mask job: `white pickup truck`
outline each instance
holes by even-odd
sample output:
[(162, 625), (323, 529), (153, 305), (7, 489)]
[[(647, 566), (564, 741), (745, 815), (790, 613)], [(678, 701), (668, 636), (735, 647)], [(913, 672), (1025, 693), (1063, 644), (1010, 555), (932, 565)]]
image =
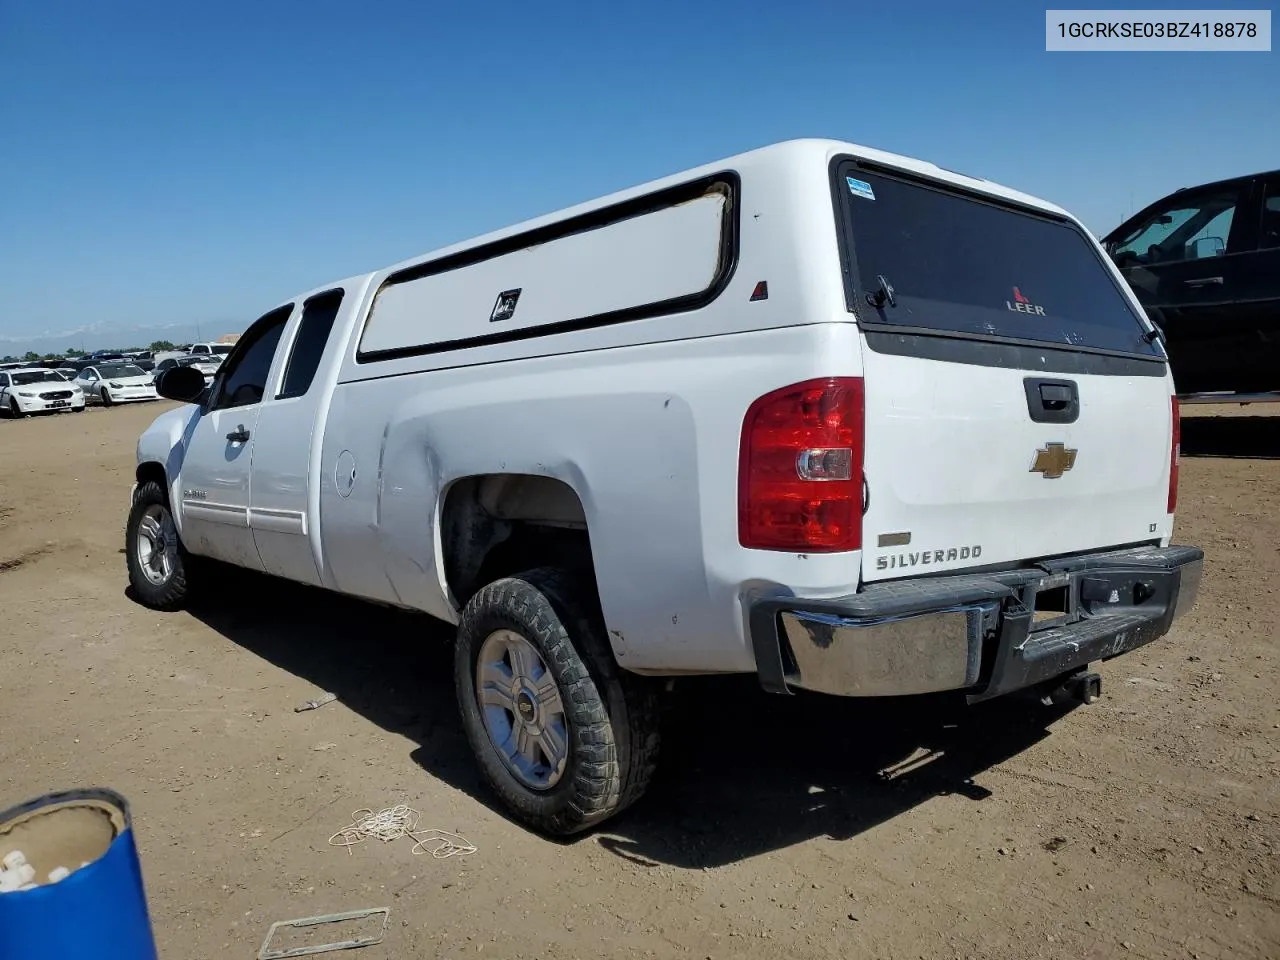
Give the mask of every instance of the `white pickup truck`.
[(1178, 464), (1178, 404), (1159, 335), (1096, 241), (1065, 210), (986, 181), (852, 144), (806, 139), (756, 150), (299, 295), (250, 325), (211, 384), (181, 366), (160, 377), (160, 394), (190, 404), (161, 415), (140, 439), (126, 546), (130, 581), (142, 603), (168, 610), (184, 604), (206, 557), (454, 622), (456, 691), (465, 730), (485, 777), (518, 818), (547, 833), (572, 834), (619, 811), (643, 793), (657, 758), (656, 677), (754, 673), (765, 690), (870, 697), (959, 691), (972, 702), (1023, 689), (1090, 700), (1099, 688), (1088, 666), (1158, 639), (1194, 601), (1204, 558), (1199, 548), (1172, 545)]

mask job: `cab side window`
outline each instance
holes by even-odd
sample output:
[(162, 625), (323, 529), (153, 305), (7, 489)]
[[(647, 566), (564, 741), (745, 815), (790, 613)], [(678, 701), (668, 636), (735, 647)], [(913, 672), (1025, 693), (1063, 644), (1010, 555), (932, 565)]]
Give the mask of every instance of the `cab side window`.
[(1264, 191), (1261, 217), (1259, 247), (1265, 249), (1280, 248), (1280, 178), (1274, 178), (1267, 182)]
[(1242, 202), (1245, 185), (1229, 184), (1207, 190), (1175, 195), (1117, 243), (1112, 253), (1119, 266), (1151, 265), (1209, 258), (1228, 254), (1235, 212)]
[(221, 369), (215, 399), (211, 407), (215, 409), (243, 406), (260, 402), (265, 394), (267, 381), (275, 352), (285, 325), (292, 311), (292, 304), (271, 312), (258, 320), (241, 339)]

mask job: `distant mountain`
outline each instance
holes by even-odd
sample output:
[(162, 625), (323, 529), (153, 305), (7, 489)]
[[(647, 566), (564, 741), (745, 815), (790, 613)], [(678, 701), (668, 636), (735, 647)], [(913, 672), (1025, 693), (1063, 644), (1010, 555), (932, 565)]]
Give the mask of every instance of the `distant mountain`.
[(62, 332), (47, 332), (25, 336), (0, 336), (0, 357), (11, 355), (19, 357), (30, 351), (42, 355), (50, 353), (63, 354), (71, 348), (87, 351), (135, 346), (144, 348), (154, 341), (165, 340), (175, 343), (185, 343), (202, 340), (212, 341), (225, 334), (242, 332), (243, 324), (214, 322), (190, 323), (181, 322), (161, 325), (127, 325), (96, 323), (88, 324)]

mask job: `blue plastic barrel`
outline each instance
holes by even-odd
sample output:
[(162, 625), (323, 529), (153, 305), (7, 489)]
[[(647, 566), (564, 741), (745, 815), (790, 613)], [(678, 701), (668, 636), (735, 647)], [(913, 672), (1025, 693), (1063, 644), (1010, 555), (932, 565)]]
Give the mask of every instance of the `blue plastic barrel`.
[[(35, 871), (35, 888), (0, 893), (0, 960), (155, 960), (157, 956), (127, 802), (114, 791), (95, 788), (49, 794), (0, 813), (0, 865), (17, 850)], [(49, 874), (61, 867), (69, 872), (62, 880), (49, 882)]]

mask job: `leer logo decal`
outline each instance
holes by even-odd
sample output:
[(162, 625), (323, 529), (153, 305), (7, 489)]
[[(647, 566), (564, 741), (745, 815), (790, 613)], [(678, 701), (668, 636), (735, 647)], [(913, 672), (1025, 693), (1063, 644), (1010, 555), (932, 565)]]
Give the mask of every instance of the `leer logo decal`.
[(514, 314), (521, 293), (522, 287), (503, 291), (499, 294), (489, 318), (490, 322), (497, 322), (510, 319)]
[(1067, 448), (1063, 443), (1051, 442), (1036, 451), (1030, 472), (1040, 472), (1045, 479), (1053, 479), (1061, 477), (1065, 472), (1073, 468), (1078, 453), (1076, 449)]
[(1047, 316), (1044, 307), (1033, 303), (1020, 291), (1019, 287), (1013, 286), (1013, 301), (1006, 301), (1006, 308), (1013, 312), (1019, 312), (1039, 316)]

